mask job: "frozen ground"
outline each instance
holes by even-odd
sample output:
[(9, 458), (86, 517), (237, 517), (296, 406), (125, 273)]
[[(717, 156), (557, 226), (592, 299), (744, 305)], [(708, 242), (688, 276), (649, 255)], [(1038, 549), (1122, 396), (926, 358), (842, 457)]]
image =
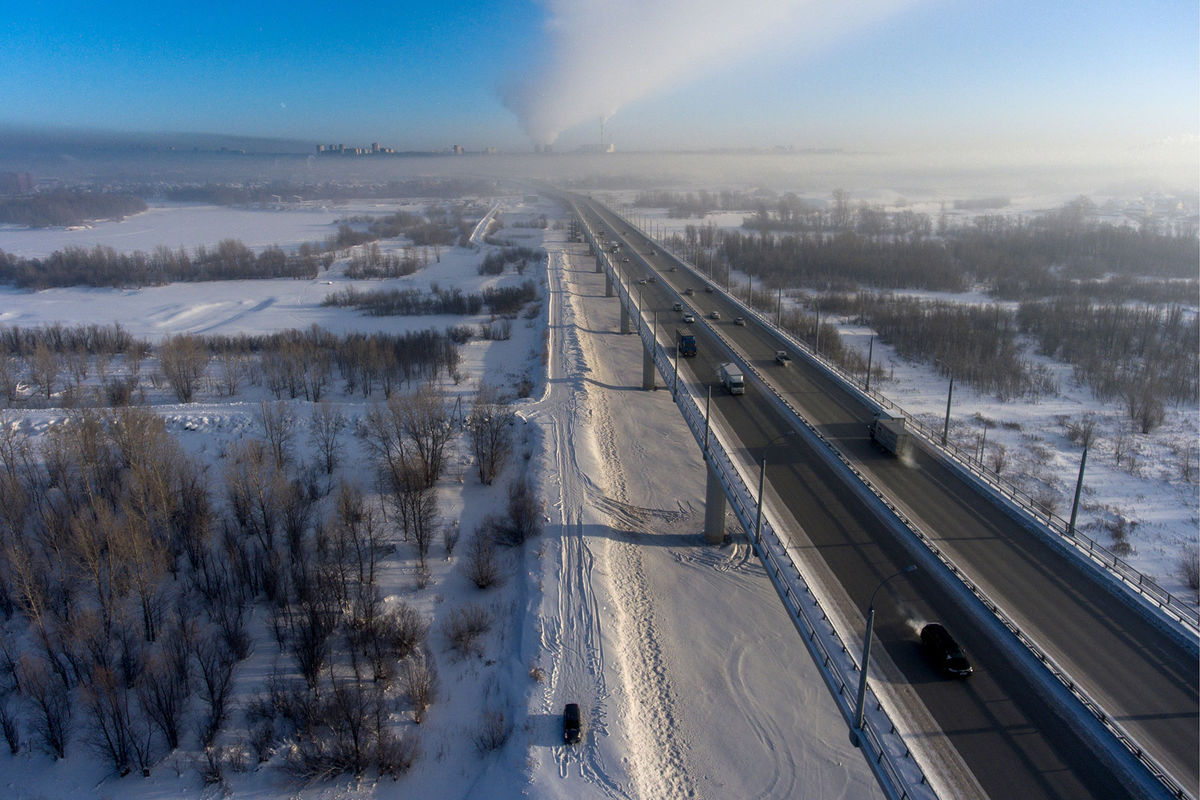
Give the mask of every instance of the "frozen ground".
[[(530, 372), (545, 375), (540, 394), (520, 405), (515, 458), (493, 488), (478, 485), (467, 449), (459, 442), (439, 488), (440, 517), (468, 537), (482, 517), (504, 507), (504, 484), (521, 471), (535, 477), (546, 501), (547, 530), (521, 552), (506, 553), (507, 582), (499, 589), (480, 594), (462, 575), (457, 554), (443, 559), (436, 543), (428, 588), (416, 586), (415, 558), (406, 544), (386, 563), (385, 594), (412, 604), (434, 625), (431, 638), (441, 682), (438, 698), (418, 730), (423, 756), (398, 783), (345, 780), (301, 790), (272, 765), (227, 771), (227, 790), (237, 797), (636, 798), (853, 798), (878, 796), (878, 790), (762, 570), (740, 537), (721, 549), (701, 544), (703, 469), (694, 443), (666, 394), (637, 389), (640, 356), (635, 338), (616, 336), (617, 311), (587, 263), (570, 261), (560, 232), (508, 228), (507, 235), (544, 241), (551, 257), (541, 320), (517, 320), (510, 342), (471, 342), (464, 348), (463, 383), (442, 385), (450, 400), (466, 396), (480, 378), (510, 386)], [(119, 322), (136, 335), (154, 338), (181, 331), (256, 333), (317, 323), (334, 330), (426, 328), (463, 321), (425, 318), (373, 318), (319, 306), (320, 297), (346, 283), (337, 266), (317, 282), (255, 281), (177, 285), (131, 292), (97, 290), (3, 291), (3, 324)], [(121, 798), (212, 797), (222, 791), (200, 785), (194, 733), (148, 778), (117, 778), (91, 754), (79, 730), (61, 763), (28, 746), (16, 757), (0, 754), (0, 785), (18, 800), (77, 797)], [(187, 449), (208, 464), (218, 490), (222, 455), (231, 442), (258, 433), (258, 404), (265, 390), (251, 387), (229, 402), (205, 395), (197, 404), (175, 405), (160, 391), (149, 398)], [(468, 602), (483, 602), (496, 620), (480, 659), (454, 660), (438, 634), (447, 612)], [(290, 660), (277, 654), (262, 607), (253, 614), (254, 654), (236, 670), (235, 706), (243, 707), (261, 689), (276, 663), (289, 670)], [(431, 280), (476, 292), (488, 283), (473, 270), (482, 255), (457, 252), (411, 277), (369, 285), (426, 285)], [(514, 731), (506, 747), (482, 756), (472, 742), (482, 708), (508, 708)], [(561, 708), (572, 700), (584, 706), (585, 741), (569, 749), (561, 744)], [(61, 408), (10, 411), (14, 423), (36, 436), (66, 416)], [(350, 437), (342, 475), (370, 481), (359, 443)], [(334, 401), (351, 420), (363, 417), (371, 404), (337, 391)], [(506, 202), (501, 219), (550, 211)], [(293, 408), (302, 419), (307, 405), (294, 401)], [(237, 744), (233, 731), (217, 743)]]

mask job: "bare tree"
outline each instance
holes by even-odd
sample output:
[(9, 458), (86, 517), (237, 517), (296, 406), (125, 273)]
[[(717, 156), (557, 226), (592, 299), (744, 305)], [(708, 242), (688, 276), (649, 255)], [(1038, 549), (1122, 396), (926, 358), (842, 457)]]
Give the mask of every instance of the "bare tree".
[(44, 342), (40, 340), (28, 360), (30, 378), (34, 385), (38, 387), (48, 401), (51, 398), (54, 384), (61, 369), (61, 361), (57, 353)]
[(179, 746), (181, 723), (189, 694), (185, 661), (182, 666), (166, 652), (158, 651), (149, 656), (143, 674), (143, 679), (138, 688), (138, 700), (143, 713), (151, 720), (162, 736), (169, 750), (175, 750)]
[(294, 434), (295, 419), (288, 404), (280, 399), (272, 404), (263, 399), (260, 404), (259, 422), (263, 432), (265, 442), (274, 459), (276, 466), (282, 468), (290, 461), (292, 439)]
[(397, 407), (402, 420), (402, 430), (411, 442), (421, 466), (424, 480), (427, 486), (433, 486), (440, 477), (443, 466), (445, 447), (454, 434), (449, 419), (449, 412), (442, 394), (429, 384), (407, 397), (389, 400), (389, 409), (396, 413)]
[(83, 687), (81, 691), (85, 707), (90, 716), (91, 740), (94, 747), (110, 761), (113, 767), (122, 776), (128, 774), (133, 753), (133, 713), (128, 690), (112, 670), (101, 667), (94, 670), (91, 683)]
[(492, 532), (493, 526), (485, 521), (466, 545), (466, 557), (463, 567), (467, 577), (480, 589), (486, 589), (500, 582), (501, 575), (498, 555)]
[(21, 684), (24, 693), (34, 707), (34, 730), (50, 754), (59, 760), (65, 756), (65, 748), (69, 734), (71, 715), (71, 706), (66, 687), (52, 677), (48, 663), (43, 659), (26, 654), (22, 656), (18, 669)]
[(402, 661), (402, 687), (413, 709), (413, 721), (418, 725), (422, 723), (429, 708), (436, 698), (438, 683), (436, 671), (429, 654), (422, 651), (416, 651)]
[(327, 475), (331, 475), (338, 465), (342, 448), (341, 435), (347, 424), (346, 416), (327, 400), (323, 400), (313, 408), (309, 426), (310, 441), (319, 454), (322, 466)]
[(410, 467), (393, 477), (391, 501), (399, 516), (405, 540), (413, 542), (417, 548), (420, 567), (425, 569), (428, 552), (436, 534), (437, 497), (435, 489), (425, 483), (424, 477), (417, 469)]
[(17, 378), (18, 372), (18, 366), (16, 360), (7, 356), (0, 355), (0, 395), (7, 406), (12, 406), (16, 400), (17, 396), (18, 382)]
[(206, 746), (211, 745), (224, 721), (227, 712), (235, 659), (220, 636), (215, 633), (197, 638), (194, 644), (194, 653), (201, 677), (200, 692), (209, 709), (208, 717), (201, 726), (200, 733), (201, 743)]
[(8, 696), (0, 696), (0, 726), (11, 755), (17, 755), (20, 750), (20, 734), (18, 724), (18, 716), (8, 701)]
[(197, 337), (187, 334), (168, 337), (160, 346), (158, 352), (161, 369), (179, 402), (187, 403), (192, 401), (203, 377), (210, 355), (205, 345)]
[(467, 426), (481, 484), (490, 485), (502, 467), (511, 450), (511, 426), (514, 416), (496, 387), (481, 382), (474, 398), (470, 414), (467, 419)]
[(237, 394), (242, 380), (246, 376), (247, 369), (245, 356), (228, 348), (221, 352), (220, 361), (220, 375), (222, 387), (227, 396), (232, 397)]

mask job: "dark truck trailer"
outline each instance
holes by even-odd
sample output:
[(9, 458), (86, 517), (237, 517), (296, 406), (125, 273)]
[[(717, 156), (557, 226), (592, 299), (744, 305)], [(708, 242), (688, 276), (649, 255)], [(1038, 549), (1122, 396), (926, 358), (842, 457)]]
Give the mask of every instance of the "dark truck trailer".
[(697, 347), (695, 335), (691, 333), (677, 329), (676, 334), (677, 354), (681, 357), (692, 357), (697, 355)]

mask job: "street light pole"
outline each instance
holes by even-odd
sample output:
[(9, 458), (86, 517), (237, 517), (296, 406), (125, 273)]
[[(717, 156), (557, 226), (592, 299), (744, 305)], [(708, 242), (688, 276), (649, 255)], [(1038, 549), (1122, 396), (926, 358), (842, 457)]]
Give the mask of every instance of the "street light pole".
[(948, 429), (950, 421), (952, 395), (954, 383), (954, 378), (951, 374), (948, 392), (944, 428), (942, 438), (942, 446), (946, 448), (948, 439)]
[(913, 572), (917, 569), (916, 564), (911, 564), (881, 581), (874, 590), (870, 598), (868, 610), (862, 658), (860, 664), (860, 676), (854, 721), (850, 734), (851, 744), (856, 747), (860, 746), (863, 722), (866, 685), (869, 660), (873, 631), (874, 607), (874, 599), (879, 590), (891, 580), (902, 575)]
[(1085, 446), (1082, 453), (1080, 465), (1068, 531), (1068, 535), (1074, 535), (1077, 515), (1085, 468), (1088, 450), (1087, 446)]
[(795, 435), (796, 430), (791, 430), (775, 437), (766, 444), (763, 449), (763, 453), (760, 463), (760, 471), (758, 485), (758, 495), (756, 507), (756, 515), (754, 531), (754, 541), (758, 542), (760, 537), (765, 479), (766, 458), (766, 454), (770, 447), (780, 440)]

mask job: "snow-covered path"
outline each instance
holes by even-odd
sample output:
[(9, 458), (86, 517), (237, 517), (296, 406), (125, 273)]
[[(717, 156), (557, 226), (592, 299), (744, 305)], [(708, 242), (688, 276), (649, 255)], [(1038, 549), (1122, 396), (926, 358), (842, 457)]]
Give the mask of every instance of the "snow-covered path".
[(585, 735), (581, 745), (531, 749), (532, 796), (617, 798), (734, 797), (752, 798), (797, 797), (825, 798), (878, 796), (862, 757), (847, 743), (845, 729), (759, 565), (743, 541), (718, 549), (705, 546), (700, 532), (704, 473), (698, 452), (666, 393), (648, 393), (633, 385), (640, 366), (636, 339), (615, 334), (617, 305), (601, 300), (603, 279), (591, 272), (590, 261), (552, 244), (549, 248), (550, 318), (549, 389), (529, 411), (545, 432), (544, 470), (548, 520), (542, 564), (543, 604), (537, 622), (543, 651), (539, 661), (548, 676), (529, 711), (559, 738), (558, 716), (566, 702), (579, 702), (584, 711)]

